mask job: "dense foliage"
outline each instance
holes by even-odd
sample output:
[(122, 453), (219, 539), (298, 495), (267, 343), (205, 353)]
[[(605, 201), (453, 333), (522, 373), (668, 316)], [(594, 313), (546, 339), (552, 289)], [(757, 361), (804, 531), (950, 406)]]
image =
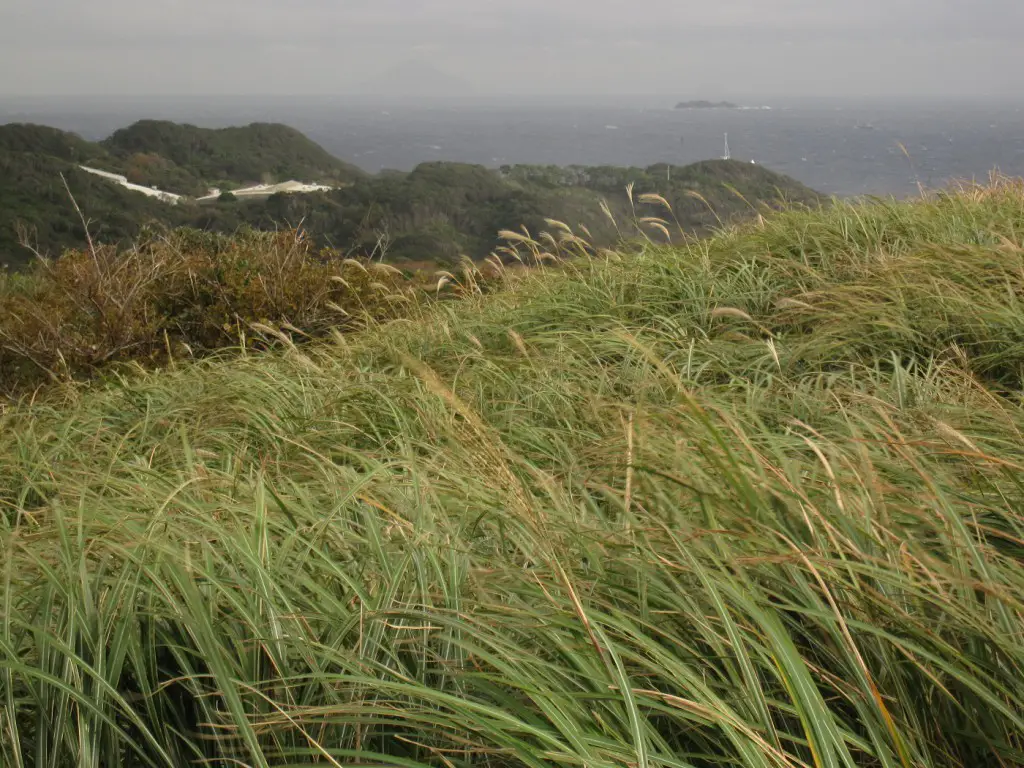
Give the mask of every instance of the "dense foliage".
[[(84, 245), (84, 230), (58, 176), (63, 169), (76, 198), (105, 244), (125, 243), (155, 217), (168, 226), (188, 226), (227, 234), (245, 226), (269, 230), (300, 226), (318, 242), (352, 254), (401, 261), (451, 263), (465, 255), (479, 260), (497, 246), (499, 230), (525, 227), (536, 234), (550, 217), (587, 231), (596, 243), (611, 245), (621, 236), (601, 206), (605, 202), (616, 221), (630, 221), (635, 210), (626, 192), (662, 194), (671, 204), (683, 229), (701, 233), (723, 221), (746, 215), (765, 203), (814, 201), (814, 193), (792, 180), (753, 165), (717, 161), (684, 167), (618, 168), (507, 167), (499, 171), (457, 163), (425, 163), (409, 173), (385, 173), (374, 176), (346, 175), (346, 165), (332, 158), (333, 171), (321, 149), (290, 128), (260, 125), (214, 131), (146, 120), (116, 133), (100, 147), (51, 129), (20, 126), (0, 127), (0, 182), (0, 256), (15, 266), (23, 265), (31, 254), (18, 244), (18, 222), (33, 224), (40, 250), (55, 255), (64, 247)], [(72, 165), (85, 160), (125, 175), (135, 182), (176, 191), (206, 192), (210, 184), (224, 189), (271, 174), (277, 179), (294, 176), (304, 181), (322, 179), (342, 184), (332, 192), (236, 200), (228, 195), (213, 203), (166, 206), (97, 178), (84, 178)], [(39, 130), (37, 149), (32, 149), (33, 130)]]
[[(716, 161), (673, 168), (670, 177), (666, 165), (647, 168), (511, 166), (496, 172), (481, 166), (439, 162), (423, 164), (408, 174), (390, 174), (374, 177), (325, 195), (291, 196), (280, 195), (264, 203), (234, 209), (238, 221), (265, 227), (275, 221), (302, 222), (304, 229), (338, 247), (367, 255), (384, 246), (388, 257), (396, 261), (450, 261), (464, 255), (479, 260), (495, 249), (499, 230), (524, 228), (535, 234), (546, 228), (550, 218), (588, 232), (590, 240), (599, 245), (613, 245), (623, 233), (615, 222), (628, 225), (641, 209), (651, 214), (650, 207), (637, 202), (643, 194), (659, 194), (676, 212), (669, 232), (705, 233), (724, 222), (748, 216), (766, 204), (815, 202), (816, 194), (792, 180), (751, 164)], [(201, 226), (216, 226), (218, 216), (196, 222)]]
[(83, 247), (86, 243), (86, 229), (69, 196), (69, 188), (88, 218), (89, 233), (98, 241), (112, 244), (125, 243), (134, 238), (145, 224), (156, 221), (166, 221), (169, 215), (168, 206), (158, 201), (127, 190), (106, 180), (80, 170), (75, 164), (34, 152), (6, 151), (0, 148), (0, 267), (22, 269), (34, 260), (32, 249), (48, 255), (56, 255), (67, 248)]
[(209, 186), (223, 186), (225, 182), (244, 183), (276, 182), (294, 179), (310, 182), (341, 184), (351, 183), (365, 175), (361, 170), (336, 158), (297, 130), (281, 124), (255, 123), (242, 127), (210, 129), (158, 120), (143, 120), (115, 132), (101, 143), (102, 147), (125, 164), (130, 181), (188, 195), (205, 194)]
[[(655, 245), (534, 270), (492, 295), (433, 305), (422, 317), (271, 355), (250, 354), (134, 376), (10, 408), (0, 421), (0, 761), (5, 766), (299, 766), (685, 768), (1006, 768), (1024, 765), (1024, 416), (1024, 186), (1001, 184), (912, 203), (837, 204), (824, 210), (767, 215), (755, 225), (678, 248)], [(539, 259), (550, 243), (541, 239), (519, 245)]]

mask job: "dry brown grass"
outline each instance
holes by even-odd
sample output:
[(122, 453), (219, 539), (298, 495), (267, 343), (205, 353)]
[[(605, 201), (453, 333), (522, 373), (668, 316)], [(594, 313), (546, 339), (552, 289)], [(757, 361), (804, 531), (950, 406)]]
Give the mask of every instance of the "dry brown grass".
[(127, 252), (106, 245), (67, 253), (54, 262), (40, 261), (29, 277), (7, 283), (0, 292), (0, 390), (9, 397), (49, 383), (89, 377), (108, 364), (131, 362), (157, 366), (173, 358), (198, 356), (229, 347), (250, 348), (266, 346), (286, 338), (316, 337), (331, 329), (357, 327), (368, 317), (384, 319), (406, 311), (416, 298), (415, 283), (391, 266), (339, 259), (335, 253), (317, 250), (300, 232), (251, 233), (225, 238), (189, 231), (148, 239)]

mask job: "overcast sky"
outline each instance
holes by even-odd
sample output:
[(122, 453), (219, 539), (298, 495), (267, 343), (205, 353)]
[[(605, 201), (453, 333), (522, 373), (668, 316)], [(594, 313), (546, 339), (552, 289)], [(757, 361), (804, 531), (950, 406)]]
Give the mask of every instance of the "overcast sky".
[(694, 99), (751, 96), (990, 96), (1018, 99), (1024, 95), (1024, 0), (567, 0), (87, 0), (0, 0), (0, 95), (99, 94), (326, 94), (404, 83), (413, 91), (466, 88), (487, 94), (587, 94), (666, 93)]

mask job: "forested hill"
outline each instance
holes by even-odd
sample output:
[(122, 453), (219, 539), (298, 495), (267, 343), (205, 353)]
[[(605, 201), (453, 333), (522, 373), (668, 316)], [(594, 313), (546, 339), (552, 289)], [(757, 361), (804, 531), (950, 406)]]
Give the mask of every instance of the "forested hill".
[[(51, 255), (85, 243), (85, 230), (64, 186), (61, 174), (88, 220), (93, 238), (106, 242), (128, 242), (144, 224), (232, 232), (244, 227), (267, 229), (300, 224), (317, 240), (346, 252), (364, 254), (384, 249), (386, 258), (396, 261), (447, 262), (465, 255), (482, 259), (497, 245), (498, 230), (526, 227), (533, 233), (547, 227), (548, 218), (587, 228), (598, 243), (610, 244), (637, 215), (666, 216), (673, 231), (701, 232), (733, 218), (749, 215), (762, 204), (815, 202), (817, 194), (795, 181), (755, 165), (728, 161), (711, 161), (684, 167), (653, 166), (648, 168), (517, 166), (494, 169), (458, 163), (426, 163), (409, 172), (387, 172), (371, 176), (336, 158), (291, 127), (268, 124), (214, 130), (157, 121), (141, 121), (96, 144), (48, 127), (16, 124), (0, 126), (0, 262), (17, 269), (32, 257), (20, 242), (26, 234), (39, 251)], [(326, 183), (333, 191), (310, 194), (278, 194), (262, 199), (230, 199), (198, 204), (194, 198), (214, 186), (227, 190), (250, 183), (291, 180)], [(173, 206), (79, 170), (82, 164), (125, 175), (130, 182), (188, 196)], [(671, 205), (679, 226), (666, 211), (640, 203), (644, 194), (661, 194)]]
[(207, 184), (254, 183), (292, 179), (345, 185), (366, 175), (363, 171), (336, 158), (300, 132), (283, 124), (255, 123), (247, 126), (211, 129), (165, 121), (143, 120), (118, 131), (99, 144), (129, 168), (129, 178), (136, 176), (140, 183), (183, 194), (203, 194)]
[(104, 148), (72, 134), (43, 126), (12, 124), (0, 127), (0, 263), (17, 270), (32, 258), (32, 252), (22, 245), (22, 239), (44, 254), (57, 255), (65, 248), (82, 246), (85, 242), (85, 229), (69, 197), (69, 188), (88, 218), (92, 235), (103, 242), (118, 242), (134, 236), (142, 224), (152, 221), (167, 222), (168, 205), (129, 190), (81, 170), (80, 165), (96, 166), (113, 170), (118, 166)]

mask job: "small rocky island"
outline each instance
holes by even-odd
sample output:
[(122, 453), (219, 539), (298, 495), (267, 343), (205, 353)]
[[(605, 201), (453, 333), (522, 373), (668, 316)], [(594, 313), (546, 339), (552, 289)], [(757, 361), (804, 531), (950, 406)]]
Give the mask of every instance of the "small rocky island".
[(678, 103), (675, 108), (678, 109), (741, 109), (739, 105), (727, 101), (715, 102), (704, 100), (692, 100)]

